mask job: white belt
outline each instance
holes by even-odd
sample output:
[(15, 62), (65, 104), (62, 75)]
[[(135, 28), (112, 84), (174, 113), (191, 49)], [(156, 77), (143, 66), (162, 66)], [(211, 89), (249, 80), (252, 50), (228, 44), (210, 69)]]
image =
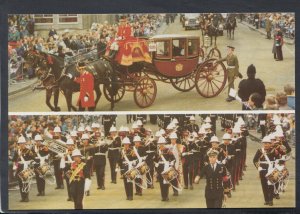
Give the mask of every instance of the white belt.
[(146, 153), (152, 153), (156, 151), (154, 151), (146, 151)]
[(234, 69), (236, 67), (234, 66), (227, 66), (227, 69)]
[(113, 150), (120, 149), (120, 147), (116, 147), (118, 148), (109, 148), (109, 150)]
[(105, 153), (103, 153), (97, 152), (99, 153), (95, 153), (95, 155), (105, 155)]

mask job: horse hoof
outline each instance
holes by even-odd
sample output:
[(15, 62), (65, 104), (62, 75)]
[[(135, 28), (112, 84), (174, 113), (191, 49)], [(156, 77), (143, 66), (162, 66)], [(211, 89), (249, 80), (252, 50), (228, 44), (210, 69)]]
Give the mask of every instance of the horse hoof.
[(61, 108), (60, 107), (56, 107), (54, 111), (61, 111)]

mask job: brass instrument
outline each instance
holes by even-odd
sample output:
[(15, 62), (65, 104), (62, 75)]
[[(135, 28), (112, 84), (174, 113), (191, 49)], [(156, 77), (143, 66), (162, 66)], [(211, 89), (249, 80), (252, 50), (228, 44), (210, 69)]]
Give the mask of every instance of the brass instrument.
[(62, 142), (64, 141), (54, 140), (52, 139), (47, 137), (43, 137), (45, 138), (45, 142), (49, 150), (57, 154), (62, 154), (66, 152), (67, 146)]

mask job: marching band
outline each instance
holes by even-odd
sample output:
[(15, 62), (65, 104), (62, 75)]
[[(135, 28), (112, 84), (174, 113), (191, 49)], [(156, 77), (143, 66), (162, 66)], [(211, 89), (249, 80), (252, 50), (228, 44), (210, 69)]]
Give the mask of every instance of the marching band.
[[(198, 184), (200, 179), (206, 178), (205, 196), (207, 208), (220, 208), (224, 205), (227, 198), (234, 197), (234, 192), (241, 181), (246, 170), (247, 138), (249, 134), (245, 122), (241, 116), (232, 117), (232, 120), (226, 119), (226, 115), (220, 116), (222, 126), (225, 132), (220, 140), (212, 130), (210, 115), (202, 120), (202, 124), (198, 126), (193, 115), (188, 118), (185, 126), (179, 123), (175, 115), (171, 115), (169, 124), (161, 124), (159, 130), (154, 133), (145, 127), (142, 121), (138, 120), (133, 123), (131, 131), (127, 126), (121, 126), (118, 131), (114, 124), (109, 128), (109, 133), (106, 137), (98, 121), (91, 121), (91, 127), (87, 124), (81, 124), (79, 128), (75, 127), (64, 135), (60, 126), (53, 127), (49, 126), (42, 133), (36, 134), (32, 140), (21, 135), (18, 139), (18, 146), (13, 159), (17, 168), (18, 180), (22, 202), (29, 202), (29, 191), (32, 180), (35, 176), (39, 196), (45, 196), (45, 182), (56, 183), (56, 189), (63, 189), (65, 180), (67, 192), (67, 201), (74, 201), (74, 209), (83, 209), (82, 202), (84, 195), (89, 197), (93, 173), (94, 171), (98, 190), (105, 190), (106, 174), (105, 176), (106, 157), (109, 161), (111, 183), (116, 184), (119, 173), (123, 180), (126, 199), (132, 201), (134, 196), (141, 196), (147, 193), (147, 189), (157, 188), (155, 182), (159, 183), (162, 201), (169, 201), (169, 188), (173, 188), (173, 196), (181, 196), (183, 189), (194, 190), (194, 184)], [(275, 114), (267, 117), (265, 125), (268, 134), (261, 140), (262, 148), (258, 149), (252, 161), (259, 172), (264, 197), (265, 205), (273, 206), (273, 198), (280, 199), (279, 193), (285, 191), (289, 174), (285, 165), (290, 156), (291, 148), (286, 140), (287, 128), (284, 119)], [(33, 141), (32, 146), (28, 148), (28, 141)]]

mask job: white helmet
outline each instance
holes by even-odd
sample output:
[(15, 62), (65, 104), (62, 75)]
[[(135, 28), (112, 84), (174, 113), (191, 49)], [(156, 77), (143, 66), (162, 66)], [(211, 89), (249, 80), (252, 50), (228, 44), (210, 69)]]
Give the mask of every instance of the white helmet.
[(58, 126), (57, 125), (54, 129), (54, 132), (57, 133), (61, 133), (61, 128)]
[(119, 132), (124, 132), (124, 127), (122, 125), (119, 129)]
[(231, 140), (231, 135), (227, 133), (225, 133), (222, 138), (224, 140)]
[(132, 125), (132, 129), (134, 129), (139, 128), (137, 124), (134, 122)]
[(267, 136), (271, 139), (269, 140), (275, 140), (276, 138), (275, 137), (275, 133), (271, 133)]
[(271, 141), (270, 137), (266, 136), (262, 139), (262, 143), (271, 143)]
[(141, 137), (137, 135), (135, 137), (134, 135), (133, 142), (141, 142)]
[(212, 136), (210, 142), (218, 142), (219, 143), (220, 142), (217, 136)]
[(209, 116), (207, 116), (205, 120), (205, 123), (211, 123), (211, 120)]
[(80, 150), (76, 149), (74, 149), (72, 153), (72, 157), (77, 156), (82, 156)]
[(81, 138), (81, 140), (85, 140), (90, 138), (89, 137), (88, 134), (84, 133)]
[(69, 138), (66, 143), (66, 145), (74, 145), (74, 143), (73, 139)]
[(111, 126), (109, 132), (117, 132), (117, 130), (115, 126)]
[(160, 137), (159, 138), (157, 143), (160, 144), (165, 144), (166, 143), (166, 139), (162, 136)]
[(275, 133), (275, 137), (284, 137), (284, 135), (283, 131), (276, 131)]
[(43, 140), (41, 136), (42, 135), (37, 134), (34, 139), (36, 141), (42, 141)]
[(100, 124), (98, 123), (94, 123), (96, 122), (92, 123), (92, 126), (90, 127), (95, 128), (100, 128)]
[(161, 133), (162, 132), (158, 131), (155, 133), (155, 137), (161, 137)]
[(127, 137), (126, 137), (122, 140), (122, 144), (131, 144), (130, 139)]
[(71, 131), (70, 134), (71, 137), (77, 137), (77, 133), (74, 129), (74, 131)]
[(137, 126), (142, 126), (143, 124), (141, 120), (137, 120), (136, 123)]
[(84, 127), (80, 126), (78, 129), (78, 132), (84, 132)]
[(198, 132), (198, 134), (206, 134), (206, 132), (204, 126), (201, 126), (201, 127)]
[(191, 121), (195, 121), (195, 117), (194, 116), (190, 116), (189, 120)]
[(130, 132), (129, 128), (126, 126), (124, 128), (124, 132)]
[(176, 133), (174, 132), (171, 133), (169, 138), (172, 139), (177, 139), (178, 138)]
[(92, 130), (90, 126), (86, 126), (85, 130), (89, 132), (93, 131)]
[(168, 130), (173, 130), (174, 129), (174, 125), (175, 124), (172, 123), (168, 124), (169, 125), (165, 128)]
[(172, 121), (173, 124), (178, 124), (179, 123), (177, 119), (178, 118), (174, 118)]
[(18, 143), (17, 141), (18, 144), (22, 143), (26, 143), (25, 137), (24, 136), (20, 136), (18, 139)]
[(162, 135), (164, 135), (166, 133), (164, 129), (160, 129), (161, 136)]

